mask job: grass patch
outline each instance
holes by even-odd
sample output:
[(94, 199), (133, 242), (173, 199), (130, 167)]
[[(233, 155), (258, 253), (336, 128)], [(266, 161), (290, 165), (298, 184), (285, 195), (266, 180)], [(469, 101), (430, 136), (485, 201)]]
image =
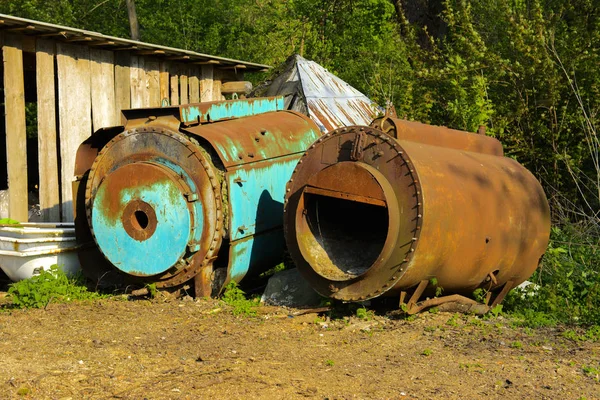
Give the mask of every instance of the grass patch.
[(225, 288), (222, 298), (224, 302), (232, 307), (232, 313), (237, 316), (240, 315), (252, 317), (257, 315), (257, 309), (259, 306), (258, 299), (247, 299), (244, 291), (240, 289), (236, 282), (231, 281)]
[(541, 265), (530, 279), (536, 285), (530, 285), (523, 289), (511, 290), (504, 302), (505, 309), (518, 325), (536, 328), (561, 324), (592, 326), (597, 325), (600, 320), (600, 272), (598, 268), (600, 261), (599, 233), (587, 231), (577, 225), (572, 224), (561, 227), (552, 227), (551, 239)]
[(357, 318), (365, 320), (372, 320), (375, 314), (374, 311), (366, 309), (363, 305), (363, 307), (357, 308), (355, 313)]
[(88, 300), (92, 300), (107, 297), (96, 292), (90, 292), (84, 284), (83, 278), (79, 275), (72, 278), (67, 276), (57, 265), (52, 265), (49, 270), (42, 270), (39, 274), (27, 279), (17, 282), (11, 284), (8, 290), (12, 306), (19, 308), (45, 308), (50, 302), (61, 303), (73, 301)]

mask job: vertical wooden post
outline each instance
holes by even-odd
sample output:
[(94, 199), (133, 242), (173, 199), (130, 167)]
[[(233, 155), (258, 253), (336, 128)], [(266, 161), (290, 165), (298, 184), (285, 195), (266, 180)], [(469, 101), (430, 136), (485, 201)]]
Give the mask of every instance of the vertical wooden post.
[(159, 65), (158, 61), (150, 59), (146, 61), (146, 73), (148, 98), (148, 107), (160, 107), (161, 103), (160, 98), (160, 92), (159, 69)]
[(43, 221), (50, 222), (60, 221), (60, 207), (59, 184), (56, 121), (55, 71), (55, 42), (48, 40), (38, 39), (36, 45), (36, 75), (37, 97), (38, 143), (39, 182), (39, 201)]
[(91, 48), (90, 53), (91, 83), (92, 128), (94, 132), (100, 128), (118, 125), (117, 114), (115, 110), (115, 98), (114, 61), (114, 54), (110, 51)]
[(188, 73), (187, 69), (184, 65), (180, 65), (180, 75), (179, 79), (180, 85), (180, 104), (184, 105), (189, 103), (188, 86)]
[(165, 105), (170, 104), (169, 79), (169, 65), (167, 61), (161, 61), (159, 67), (160, 94), (160, 107)]
[(221, 91), (221, 85), (222, 83), (221, 78), (220, 71), (216, 70), (213, 73), (213, 101), (221, 101), (223, 98)]
[(189, 100), (190, 103), (200, 103), (200, 86), (199, 73), (200, 75), (199, 69), (196, 65), (189, 68), (189, 78), (188, 80), (190, 97)]
[(201, 102), (213, 101), (213, 75), (214, 67), (211, 65), (202, 65), (201, 68), (200, 92)]
[(175, 106), (180, 104), (179, 99), (179, 78), (178, 74), (179, 74), (178, 70), (177, 65), (171, 65), (170, 70), (170, 86), (171, 106)]
[(147, 107), (149, 102), (144, 101), (148, 99), (149, 101), (149, 97), (147, 93), (146, 80), (146, 75), (144, 67), (145, 61), (143, 56), (131, 56), (130, 72), (131, 86), (131, 108), (138, 108)]
[(117, 122), (121, 123), (121, 110), (131, 108), (131, 98), (130, 75), (131, 75), (130, 68), (131, 58), (130, 53), (126, 52), (118, 51), (115, 54), (115, 111), (117, 115)]
[(22, 222), (28, 221), (28, 206), (26, 132), (24, 78), (21, 36), (7, 34), (4, 38), (3, 52), (4, 70), (4, 90), (6, 134), (6, 145), (8, 169), (9, 211), (9, 217)]
[(73, 221), (74, 214), (73, 207), (73, 195), (72, 186), (76, 153), (80, 144), (91, 135), (92, 130), (91, 111), (91, 88), (89, 51), (88, 47), (57, 42), (57, 59), (59, 104), (59, 123), (61, 166), (62, 220), (67, 221)]

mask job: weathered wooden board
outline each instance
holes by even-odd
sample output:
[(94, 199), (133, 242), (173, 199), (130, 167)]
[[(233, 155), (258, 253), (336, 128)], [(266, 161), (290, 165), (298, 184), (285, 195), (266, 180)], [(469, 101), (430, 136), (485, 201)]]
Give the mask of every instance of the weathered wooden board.
[(151, 59), (147, 59), (145, 63), (146, 70), (146, 74), (148, 97), (148, 107), (160, 107), (160, 91), (159, 68), (159, 61)]
[(39, 185), (39, 200), (42, 220), (48, 222), (60, 221), (60, 206), (59, 183), (56, 120), (55, 71), (55, 41), (38, 39), (36, 45), (36, 71), (37, 105), (38, 141)]
[(220, 101), (224, 98), (221, 92), (221, 84), (222, 86), (221, 76), (218, 70), (213, 72), (213, 77), (213, 101)]
[(213, 75), (214, 69), (212, 65), (202, 65), (201, 68), (200, 93), (202, 102), (213, 101)]
[(251, 82), (247, 81), (233, 81), (227, 82), (222, 83), (221, 88), (221, 94), (229, 94), (236, 93), (239, 95), (243, 95), (247, 94), (251, 92), (253, 87)]
[(189, 103), (188, 75), (188, 71), (187, 67), (183, 66), (180, 66), (180, 74), (179, 78), (180, 88), (180, 104), (184, 105)]
[(115, 53), (115, 110), (117, 114), (119, 125), (121, 122), (121, 110), (131, 108), (131, 90), (130, 81), (131, 73), (130, 69), (131, 55), (127, 52), (119, 51)]
[(200, 73), (198, 66), (191, 66), (189, 70), (189, 77), (188, 81), (189, 89), (189, 103), (200, 103), (200, 81), (199, 77)]
[(145, 68), (145, 58), (142, 56), (131, 56), (130, 73), (131, 83), (131, 108), (138, 108), (149, 107), (149, 98), (148, 83)]
[(169, 80), (169, 66), (168, 62), (164, 61), (160, 63), (159, 70), (160, 92), (160, 96), (161, 106), (165, 106), (170, 104)]
[(174, 106), (179, 105), (179, 70), (177, 65), (170, 65), (170, 93), (171, 105)]
[(115, 107), (115, 88), (114, 65), (114, 53), (111, 51), (92, 48), (90, 52), (91, 94), (92, 116), (92, 129), (95, 131), (103, 127), (108, 127), (117, 125), (121, 122), (117, 119), (117, 113)]
[(8, 169), (9, 206), (9, 217), (22, 222), (28, 221), (28, 192), (26, 134), (24, 79), (22, 49), (22, 36), (6, 34), (4, 38), (3, 50), (4, 72), (4, 91), (6, 135), (6, 146)]
[(91, 135), (92, 130), (91, 111), (91, 87), (89, 52), (89, 47), (57, 42), (57, 57), (59, 108), (59, 124), (61, 167), (62, 220), (67, 221), (72, 221), (74, 215), (72, 185), (76, 153), (80, 144)]

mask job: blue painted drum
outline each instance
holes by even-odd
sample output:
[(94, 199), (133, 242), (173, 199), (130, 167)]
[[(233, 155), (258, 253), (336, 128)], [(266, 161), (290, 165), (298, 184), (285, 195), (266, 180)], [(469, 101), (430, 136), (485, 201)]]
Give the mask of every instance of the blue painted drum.
[(128, 274), (136, 276), (150, 276), (163, 273), (176, 264), (186, 252), (192, 226), (191, 210), (185, 197), (186, 189), (171, 170), (165, 167), (150, 163), (132, 163), (121, 167), (106, 176), (98, 188), (92, 205), (91, 216), (96, 242), (104, 256), (118, 269)]

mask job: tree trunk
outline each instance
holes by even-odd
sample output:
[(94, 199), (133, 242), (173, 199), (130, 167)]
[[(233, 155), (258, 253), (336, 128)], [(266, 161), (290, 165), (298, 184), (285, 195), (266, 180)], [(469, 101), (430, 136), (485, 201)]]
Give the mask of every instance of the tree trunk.
[(126, 0), (126, 4), (128, 13), (131, 35), (131, 39), (136, 40), (140, 40), (139, 29), (139, 25), (135, 5), (135, 0)]

